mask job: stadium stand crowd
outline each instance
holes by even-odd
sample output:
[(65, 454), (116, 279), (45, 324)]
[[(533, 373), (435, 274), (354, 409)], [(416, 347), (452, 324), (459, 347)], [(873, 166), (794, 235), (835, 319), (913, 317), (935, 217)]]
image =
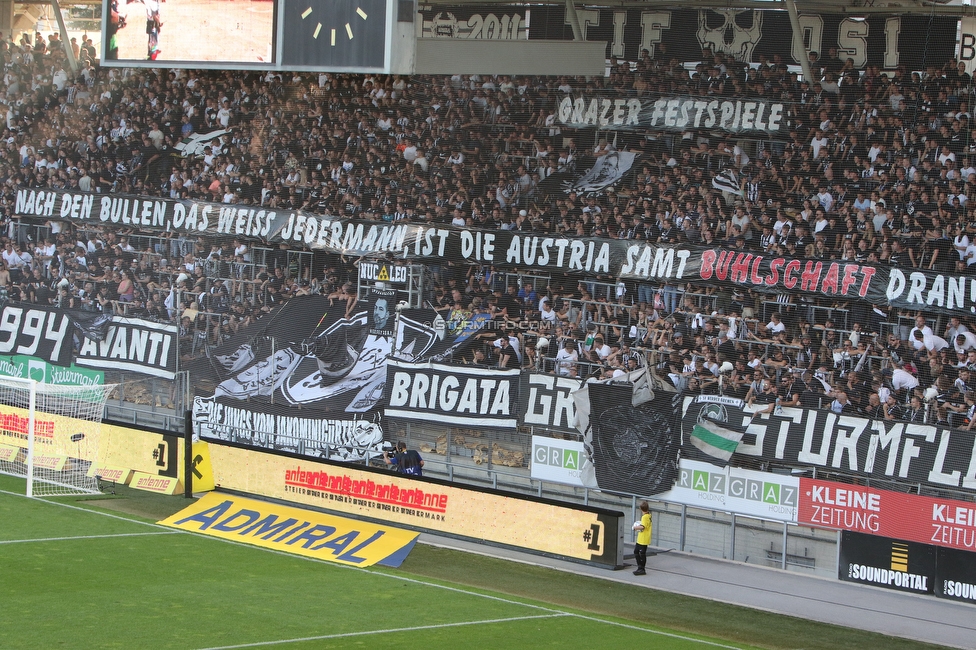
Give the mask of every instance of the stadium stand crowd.
[[(831, 51), (813, 61), (814, 79), (800, 81), (779, 56), (750, 66), (705, 50), (699, 63), (680, 62), (661, 52), (634, 62), (612, 61), (607, 78), (348, 75), (98, 68), (87, 45), (79, 50), (83, 69), (71, 75), (57, 37), (37, 34), (33, 42), (0, 40), (2, 139), (0, 154), (3, 298), (181, 322), (182, 355), (189, 360), (295, 295), (321, 294), (353, 306), (356, 260), (239, 240), (168, 238), (121, 228), (80, 229), (66, 222), (21, 220), (13, 211), (14, 192), (21, 187), (49, 187), (267, 206), (348, 217), (639, 240), (664, 244), (701, 243), (808, 258), (846, 260), (972, 274), (976, 263), (976, 213), (967, 200), (976, 177), (976, 135), (969, 110), (974, 85), (962, 62), (933, 65), (923, 72), (858, 70)], [(649, 363), (686, 391), (723, 392), (772, 407), (791, 404), (891, 419), (936, 421), (971, 427), (976, 421), (976, 336), (959, 320), (795, 293), (774, 295), (717, 287), (621, 282), (609, 277), (535, 276), (447, 262), (437, 269), (431, 303), (454, 323), (486, 311), (498, 325), (464, 363), (538, 368), (564, 376), (611, 377)], [(766, 97), (788, 102), (788, 137), (766, 141), (703, 131), (680, 134), (623, 131), (609, 138), (560, 126), (555, 113), (558, 99), (571, 92)], [(611, 191), (585, 196), (563, 192), (554, 180), (616, 150), (640, 153), (635, 170)], [(721, 192), (711, 185), (716, 174), (731, 169), (736, 171), (740, 192)], [(189, 156), (176, 148), (181, 139), (214, 132)]]

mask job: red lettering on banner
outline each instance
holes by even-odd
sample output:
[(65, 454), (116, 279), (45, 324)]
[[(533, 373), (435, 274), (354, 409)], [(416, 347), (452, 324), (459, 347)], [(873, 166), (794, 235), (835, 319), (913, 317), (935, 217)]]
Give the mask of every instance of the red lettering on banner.
[[(9, 434), (13, 437), (25, 440), (28, 438), (29, 426), (29, 418), (20, 416), (16, 414), (0, 414), (0, 430)], [(40, 442), (49, 444), (53, 438), (55, 427), (54, 421), (50, 421), (35, 419), (35, 440)]]
[(872, 267), (862, 267), (861, 271), (864, 278), (859, 289), (858, 293), (860, 297), (865, 297), (868, 291), (871, 279), (876, 274), (876, 269)]
[(758, 286), (774, 287), (781, 283), (784, 288), (793, 290), (799, 284), (800, 290), (830, 295), (848, 296), (855, 287), (859, 297), (865, 298), (869, 292), (871, 280), (878, 270), (871, 267), (852, 264), (831, 263), (825, 268), (823, 262), (798, 260), (779, 257), (768, 260), (769, 272), (765, 276), (761, 274), (764, 257), (732, 250), (708, 249), (701, 253), (699, 277), (704, 280), (715, 280)]
[(856, 280), (856, 274), (860, 265), (854, 264), (847, 264), (844, 268), (844, 272), (841, 284), (841, 294), (847, 295), (851, 286), (855, 284)]
[(831, 263), (820, 287), (821, 292), (827, 293), (828, 289), (835, 294), (838, 292), (839, 278), (839, 265), (836, 263)]
[(805, 291), (816, 292), (823, 266), (822, 262), (812, 262), (808, 261), (801, 275), (801, 291)]
[(380, 485), (370, 479), (362, 480), (354, 480), (347, 474), (331, 474), (325, 471), (303, 470), (299, 467), (293, 470), (285, 470), (285, 485), (296, 488), (323, 492), (338, 497), (359, 499), (365, 506), (369, 502), (394, 505), (411, 505), (420, 510), (438, 513), (447, 513), (448, 495), (434, 492), (428, 492), (420, 488), (401, 489), (398, 485), (392, 482)]
[(763, 259), (763, 256), (757, 256), (753, 261), (751, 269), (750, 279), (753, 284), (758, 285), (763, 285), (763, 279), (758, 273), (759, 267)]
[(778, 269), (785, 264), (785, 258), (774, 258), (770, 264), (770, 275), (766, 278), (765, 282), (767, 286), (775, 286), (779, 279)]
[(849, 485), (812, 479), (801, 478), (797, 520), (802, 525), (860, 532), (925, 544), (932, 544), (969, 551), (976, 551), (976, 504), (957, 501)]
[(793, 289), (797, 283), (797, 279), (792, 275), (800, 270), (800, 262), (797, 260), (790, 260), (786, 265), (784, 276), (783, 285), (788, 289)]
[(743, 283), (747, 282), (748, 278), (749, 265), (753, 256), (750, 254), (739, 253), (735, 261), (732, 265), (731, 280), (733, 282), (739, 282)]
[(723, 281), (727, 279), (728, 275), (729, 264), (730, 264), (735, 253), (731, 251), (722, 251), (719, 255), (715, 270), (716, 278)]
[(716, 254), (714, 250), (706, 250), (702, 252), (700, 269), (699, 274), (702, 279), (707, 280), (711, 278), (716, 257)]

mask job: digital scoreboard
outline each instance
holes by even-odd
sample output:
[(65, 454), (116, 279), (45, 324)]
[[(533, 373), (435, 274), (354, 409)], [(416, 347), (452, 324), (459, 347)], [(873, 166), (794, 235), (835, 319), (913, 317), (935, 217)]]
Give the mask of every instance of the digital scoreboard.
[(303, 70), (341, 72), (395, 72), (392, 42), (397, 9), (405, 13), (399, 40), (407, 49), (405, 64), (412, 64), (413, 14), (415, 5), (394, 0), (165, 0), (104, 0), (103, 10), (101, 62), (106, 65), (120, 67), (174, 67), (258, 70)]

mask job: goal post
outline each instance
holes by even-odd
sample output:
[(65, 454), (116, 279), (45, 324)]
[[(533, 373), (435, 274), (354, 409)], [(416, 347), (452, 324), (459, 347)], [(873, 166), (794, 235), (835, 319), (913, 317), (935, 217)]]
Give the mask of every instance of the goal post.
[(61, 385), (40, 383), (30, 379), (0, 377), (0, 473), (26, 478), (27, 496), (54, 496), (99, 493), (98, 478), (93, 470), (99, 459), (102, 447), (100, 432), (105, 401), (117, 385)]

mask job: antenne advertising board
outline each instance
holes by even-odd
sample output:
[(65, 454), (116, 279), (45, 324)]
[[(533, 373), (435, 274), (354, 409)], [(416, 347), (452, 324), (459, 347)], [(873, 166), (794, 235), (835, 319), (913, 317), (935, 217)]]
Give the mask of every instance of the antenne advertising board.
[[(182, 478), (183, 436), (142, 427), (137, 429), (108, 422), (96, 423), (64, 416), (38, 412), (35, 417), (35, 453), (52, 458), (61, 456), (91, 463), (90, 473), (123, 484), (132, 471), (177, 480)], [(29, 411), (8, 405), (0, 405), (0, 447), (5, 455), (15, 458), (21, 450), (26, 454)]]
[(256, 452), (212, 441), (209, 447), (215, 482), (219, 487), (321, 508), (349, 515), (382, 520), (387, 523), (459, 536), (600, 565), (616, 567), (622, 565), (623, 513), (583, 506), (573, 507), (555, 502), (483, 490), (427, 479), (414, 479), (386, 471), (314, 461), (289, 454)]

